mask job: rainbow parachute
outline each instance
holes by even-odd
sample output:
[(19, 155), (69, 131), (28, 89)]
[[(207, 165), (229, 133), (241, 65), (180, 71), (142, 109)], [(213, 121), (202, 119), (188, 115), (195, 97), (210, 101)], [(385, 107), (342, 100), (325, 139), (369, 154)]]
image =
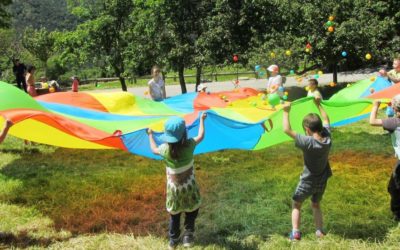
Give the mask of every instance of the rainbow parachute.
[[(224, 92), (210, 94), (204, 93), (190, 93), (169, 98), (162, 102), (156, 102), (135, 96), (127, 92), (115, 93), (62, 92), (49, 94), (33, 98), (15, 87), (0, 81), (0, 113), (12, 120), (15, 124), (10, 130), (9, 134), (23, 139), (56, 146), (70, 148), (97, 149), (119, 149), (150, 158), (161, 159), (151, 152), (148, 141), (147, 128), (152, 128), (155, 132), (156, 143), (162, 143), (161, 138), (164, 123), (168, 117), (175, 115), (183, 117), (186, 121), (189, 137), (197, 136), (199, 121), (199, 112), (206, 111), (208, 116), (205, 122), (206, 131), (204, 140), (196, 149), (196, 154), (228, 149), (259, 150), (291, 139), (282, 132), (282, 114), (281, 105), (272, 108), (259, 92), (253, 89), (247, 88)], [(381, 98), (389, 98), (400, 91), (397, 85), (387, 88), (390, 84), (381, 77), (367, 83), (363, 88), (350, 87), (342, 91), (352, 93), (353, 98), (340, 98), (336, 96), (332, 100), (324, 101), (323, 105), (329, 115), (333, 125), (343, 125), (357, 120), (369, 114), (371, 107), (371, 100), (363, 98), (362, 94), (373, 83), (377, 91), (370, 97)], [(301, 122), (304, 115), (310, 112), (318, 112), (311, 98), (303, 98), (293, 102), (290, 120), (295, 131), (302, 132)]]

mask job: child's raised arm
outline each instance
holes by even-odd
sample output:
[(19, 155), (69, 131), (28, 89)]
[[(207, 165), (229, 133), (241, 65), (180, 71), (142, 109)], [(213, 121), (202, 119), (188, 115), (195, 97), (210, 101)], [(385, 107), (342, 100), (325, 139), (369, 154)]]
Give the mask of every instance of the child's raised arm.
[(153, 133), (151, 129), (148, 129), (147, 134), (148, 132), (149, 138), (150, 146), (153, 153), (159, 155), (160, 153), (156, 143), (155, 142), (154, 138), (153, 137)]
[(283, 107), (283, 128), (285, 133), (292, 138), (295, 139), (297, 133), (291, 129), (290, 121), (289, 116), (290, 111), (291, 107), (291, 103), (285, 103)]
[(203, 140), (205, 131), (204, 125), (204, 121), (206, 117), (207, 116), (205, 112), (204, 111), (201, 115), (200, 120), (200, 124), (198, 134), (197, 136), (193, 138), (195, 140), (196, 144), (198, 144)]
[(318, 108), (321, 115), (323, 124), (326, 125), (330, 125), (330, 121), (328, 116), (326, 112), (322, 106), (321, 103), (321, 98), (320, 96), (316, 96), (314, 100), (315, 103), (317, 107)]
[(13, 124), (12, 121), (6, 118), (5, 121), (4, 127), (3, 128), (1, 132), (0, 133), (0, 143), (2, 143), (6, 137), (9, 129)]
[(370, 115), (369, 123), (373, 126), (382, 126), (382, 119), (377, 119), (377, 113), (380, 105), (380, 101), (379, 100), (375, 100), (373, 103), (373, 106)]

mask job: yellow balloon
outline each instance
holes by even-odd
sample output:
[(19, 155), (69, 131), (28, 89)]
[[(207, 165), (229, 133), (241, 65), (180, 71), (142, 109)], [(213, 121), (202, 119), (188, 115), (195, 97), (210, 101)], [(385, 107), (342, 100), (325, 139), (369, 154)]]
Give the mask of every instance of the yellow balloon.
[(323, 75), (323, 71), (318, 71), (318, 75)]
[(333, 87), (337, 86), (336, 85), (336, 83), (334, 82), (330, 82), (330, 86)]
[(50, 93), (54, 93), (55, 92), (55, 88), (54, 87), (50, 87), (49, 90)]
[(336, 18), (333, 16), (329, 16), (328, 20), (331, 21), (332, 21)]
[(304, 50), (308, 53), (311, 51), (309, 50), (311, 49), (307, 48)]
[(365, 57), (368, 61), (369, 60), (372, 58), (372, 55), (368, 53), (365, 55)]
[(305, 90), (308, 91), (310, 90), (308, 85), (307, 87), (306, 85)]
[(271, 58), (275, 58), (276, 56), (277, 55), (273, 52), (271, 52), (270, 55)]
[(347, 87), (351, 87), (351, 84), (347, 84)]
[(144, 95), (148, 95), (149, 93), (150, 92), (146, 91), (145, 90)]
[(288, 56), (291, 56), (292, 52), (290, 50), (286, 50), (285, 54)]
[(370, 80), (372, 82), (373, 82), (377, 79), (375, 77), (371, 77)]

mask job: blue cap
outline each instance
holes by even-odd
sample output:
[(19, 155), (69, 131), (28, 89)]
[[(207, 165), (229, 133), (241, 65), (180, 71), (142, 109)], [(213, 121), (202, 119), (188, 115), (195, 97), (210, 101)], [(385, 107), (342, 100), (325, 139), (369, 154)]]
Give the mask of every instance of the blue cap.
[(177, 141), (181, 140), (186, 130), (185, 122), (181, 117), (175, 116), (170, 118), (165, 122), (164, 129), (164, 134), (162, 138), (165, 142), (172, 143), (179, 142)]

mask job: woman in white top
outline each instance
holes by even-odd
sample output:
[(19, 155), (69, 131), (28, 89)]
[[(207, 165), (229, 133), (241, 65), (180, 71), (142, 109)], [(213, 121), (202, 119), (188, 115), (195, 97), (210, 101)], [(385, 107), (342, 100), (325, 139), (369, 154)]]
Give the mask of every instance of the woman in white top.
[(161, 101), (165, 99), (166, 97), (165, 83), (164, 82), (160, 73), (160, 68), (157, 66), (153, 66), (151, 72), (153, 78), (148, 82), (149, 87), (149, 91), (151, 98), (155, 101)]
[(271, 71), (271, 76), (269, 77), (267, 85), (267, 89), (268, 93), (273, 93), (277, 92), (280, 86), (282, 86), (282, 78), (280, 74), (279, 73), (279, 67), (276, 65), (270, 65), (267, 69), (270, 73)]

